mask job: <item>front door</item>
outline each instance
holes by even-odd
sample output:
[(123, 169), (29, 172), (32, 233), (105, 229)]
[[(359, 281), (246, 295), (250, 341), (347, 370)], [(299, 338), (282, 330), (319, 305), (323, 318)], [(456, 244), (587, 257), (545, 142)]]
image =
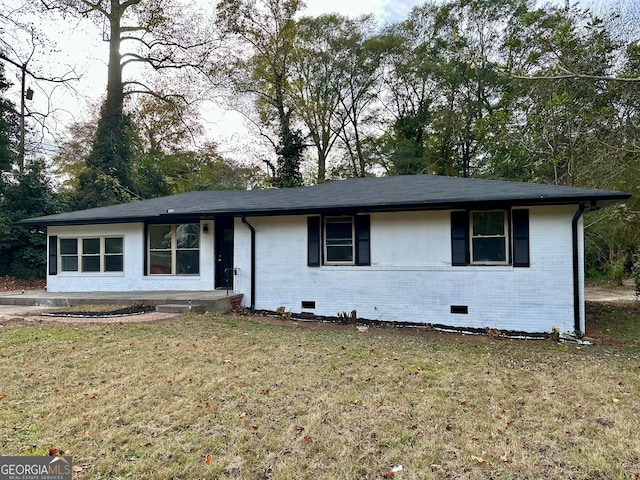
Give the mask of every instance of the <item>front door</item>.
[(233, 217), (216, 217), (214, 222), (215, 238), (215, 288), (226, 288), (233, 289), (233, 258), (234, 236), (234, 221)]

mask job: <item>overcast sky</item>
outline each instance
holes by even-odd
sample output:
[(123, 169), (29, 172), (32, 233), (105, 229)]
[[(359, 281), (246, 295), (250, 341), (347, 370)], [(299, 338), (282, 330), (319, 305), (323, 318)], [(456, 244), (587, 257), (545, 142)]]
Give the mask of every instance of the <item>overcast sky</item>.
[(372, 13), (383, 23), (393, 22), (404, 19), (413, 6), (425, 3), (420, 0), (324, 0), (307, 0), (307, 8), (304, 13), (311, 16), (316, 16), (325, 13), (338, 13), (349, 16), (355, 16)]
[[(26, 84), (35, 90), (35, 97), (28, 106), (35, 110), (46, 111), (49, 105), (59, 110), (56, 115), (58, 120), (55, 126), (50, 120), (51, 128), (60, 131), (70, 122), (87, 118), (88, 109), (105, 93), (108, 55), (107, 43), (102, 41), (99, 29), (85, 20), (73, 20), (68, 23), (57, 20), (50, 25), (39, 25), (49, 38), (57, 43), (57, 49), (44, 61), (35, 57), (29, 68), (42, 61), (42, 66), (38, 70), (60, 76), (73, 66), (82, 79), (74, 84), (75, 93), (58, 87), (50, 100), (44, 90), (50, 90), (51, 85), (43, 82), (37, 83), (28, 80)], [(383, 24), (404, 19), (413, 6), (423, 3), (423, 0), (306, 0), (307, 8), (302, 11), (303, 15), (315, 16), (325, 13), (338, 13), (349, 16), (372, 14)], [(7, 78), (15, 84), (8, 95), (19, 106), (19, 77), (15, 67), (6, 64), (5, 70)], [(216, 130), (223, 125), (229, 126), (230, 117), (212, 114), (205, 120), (211, 130)], [(0, 0), (0, 8), (8, 8), (22, 0)], [(211, 9), (214, 0), (192, 0), (195, 4), (200, 3)], [(233, 123), (240, 122), (239, 117), (235, 114)], [(46, 149), (50, 150), (53, 146), (49, 143)]]
[[(49, 125), (56, 130), (63, 130), (66, 125), (73, 121), (87, 118), (87, 110), (105, 93), (108, 55), (107, 43), (102, 41), (100, 30), (85, 20), (77, 20), (73, 23), (56, 21), (49, 26), (39, 25), (49, 37), (58, 43), (58, 49), (45, 59), (42, 71), (49, 70), (59, 75), (67, 71), (69, 65), (74, 66), (82, 78), (76, 85), (76, 93), (70, 92), (58, 87), (50, 102), (54, 107), (62, 109), (58, 115), (59, 120), (57, 125)], [(423, 4), (425, 0), (306, 0), (307, 8), (303, 11), (304, 15), (315, 16), (325, 13), (338, 13), (349, 16), (372, 14), (383, 24), (399, 21), (405, 18), (414, 6)], [(205, 120), (210, 131), (215, 132), (231, 125), (237, 125), (239, 116), (226, 116), (211, 114)], [(36, 91), (36, 97), (31, 104), (34, 109), (42, 111), (47, 109), (47, 97), (44, 91), (39, 89), (38, 84), (27, 82)], [(12, 101), (19, 105), (19, 95), (15, 67), (6, 66), (6, 77), (15, 84), (10, 96)], [(599, 4), (613, 4), (629, 2), (640, 2), (640, 0), (601, 0)], [(196, 3), (201, 3), (211, 9), (214, 4), (214, 0), (190, 0)], [(0, 8), (7, 5), (20, 0), (0, 0)], [(584, 4), (596, 0), (582, 0)], [(43, 85), (46, 89), (50, 89), (50, 85)], [(217, 141), (225, 141), (223, 136)]]

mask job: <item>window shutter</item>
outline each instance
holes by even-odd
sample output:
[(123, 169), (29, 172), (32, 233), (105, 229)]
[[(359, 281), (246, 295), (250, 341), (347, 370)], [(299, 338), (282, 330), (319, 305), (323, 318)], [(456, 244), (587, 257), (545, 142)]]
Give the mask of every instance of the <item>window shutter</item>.
[(149, 274), (148, 265), (148, 260), (149, 254), (148, 250), (149, 246), (148, 233), (148, 225), (145, 223), (143, 231), (143, 245), (142, 249), (143, 267), (143, 276), (147, 276)]
[(452, 265), (456, 266), (469, 265), (469, 219), (467, 211), (453, 211), (451, 214), (451, 235), (452, 257)]
[(530, 267), (529, 248), (529, 210), (512, 210), (513, 236), (513, 267)]
[(358, 215), (354, 217), (355, 224), (356, 260), (356, 264), (361, 266), (370, 265), (370, 215)]
[(57, 244), (58, 236), (49, 236), (48, 270), (48, 275), (57, 275), (57, 261), (58, 257), (57, 248)]
[(308, 259), (307, 266), (318, 267), (321, 263), (321, 218), (317, 215), (312, 217), (307, 217), (308, 237)]

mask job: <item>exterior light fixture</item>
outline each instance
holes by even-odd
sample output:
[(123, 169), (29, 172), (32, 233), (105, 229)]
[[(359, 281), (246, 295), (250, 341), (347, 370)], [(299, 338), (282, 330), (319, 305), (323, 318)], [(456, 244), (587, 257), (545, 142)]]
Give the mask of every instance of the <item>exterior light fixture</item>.
[(27, 88), (25, 95), (25, 98), (28, 100), (32, 100), (33, 98), (34, 92), (31, 88)]

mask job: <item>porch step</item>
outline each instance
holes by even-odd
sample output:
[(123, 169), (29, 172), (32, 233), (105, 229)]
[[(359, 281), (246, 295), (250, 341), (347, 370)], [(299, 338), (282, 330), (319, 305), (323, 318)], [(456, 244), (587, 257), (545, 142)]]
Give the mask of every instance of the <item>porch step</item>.
[(165, 304), (161, 305), (156, 305), (156, 311), (163, 313), (187, 313), (191, 312), (198, 313), (203, 313), (206, 311), (206, 307), (203, 305), (174, 304), (173, 304)]

